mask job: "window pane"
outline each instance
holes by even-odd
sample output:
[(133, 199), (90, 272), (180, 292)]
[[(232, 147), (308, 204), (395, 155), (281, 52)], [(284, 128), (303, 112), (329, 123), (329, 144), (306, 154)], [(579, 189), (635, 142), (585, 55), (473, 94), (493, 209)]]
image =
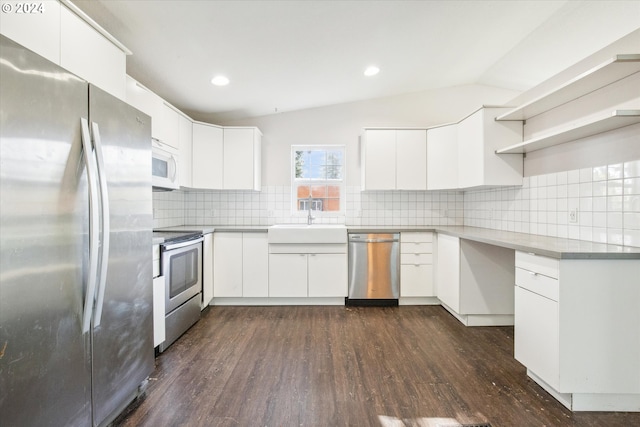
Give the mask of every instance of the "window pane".
[(296, 146), (293, 150), (293, 172), (294, 182), (292, 182), (293, 190), (293, 209), (297, 211), (305, 211), (309, 209), (316, 211), (335, 212), (340, 212), (342, 206), (344, 179), (344, 148), (330, 147), (324, 148), (312, 146)]
[(326, 151), (319, 151), (310, 151), (310, 171), (309, 178), (314, 179), (325, 179), (325, 174), (324, 167), (326, 160)]
[(311, 186), (311, 196), (314, 198), (322, 198), (326, 197), (326, 186), (324, 185), (315, 185)]
[(303, 151), (295, 151), (295, 178), (309, 178), (308, 169), (308, 157), (307, 152)]
[(343, 153), (340, 151), (327, 151), (327, 160), (326, 164), (329, 165), (342, 165), (343, 161), (342, 156), (343, 158)]
[(339, 211), (340, 209), (340, 199), (338, 198), (330, 198), (325, 200), (325, 206), (324, 210), (327, 211)]
[(325, 179), (329, 180), (334, 179), (342, 179), (342, 166), (326, 166), (326, 175)]

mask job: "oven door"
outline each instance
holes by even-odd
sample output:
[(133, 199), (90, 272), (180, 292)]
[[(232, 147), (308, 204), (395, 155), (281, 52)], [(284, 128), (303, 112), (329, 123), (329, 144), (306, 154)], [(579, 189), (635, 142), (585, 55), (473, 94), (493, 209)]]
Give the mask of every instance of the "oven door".
[(165, 314), (168, 314), (202, 291), (202, 244), (203, 238), (173, 244), (162, 245), (162, 273), (165, 278)]

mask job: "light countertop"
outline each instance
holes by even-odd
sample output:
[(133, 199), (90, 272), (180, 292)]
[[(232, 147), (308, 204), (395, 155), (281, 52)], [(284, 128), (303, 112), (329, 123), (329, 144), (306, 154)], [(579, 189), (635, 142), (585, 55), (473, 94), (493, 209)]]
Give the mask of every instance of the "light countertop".
[[(579, 240), (497, 230), (475, 227), (452, 226), (346, 226), (349, 233), (403, 232), (420, 231), (429, 231), (508, 248), (520, 251), (561, 259), (640, 259), (640, 247), (623, 246)], [(249, 226), (185, 225), (160, 229), (156, 231), (199, 231), (206, 234), (216, 231), (241, 232), (268, 232), (269, 225)]]

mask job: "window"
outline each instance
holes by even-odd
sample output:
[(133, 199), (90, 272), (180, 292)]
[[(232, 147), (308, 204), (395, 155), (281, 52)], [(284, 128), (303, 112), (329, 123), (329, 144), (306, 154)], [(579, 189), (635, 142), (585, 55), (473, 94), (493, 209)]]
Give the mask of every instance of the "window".
[(312, 210), (318, 212), (338, 214), (343, 213), (345, 204), (344, 197), (345, 193), (344, 184), (344, 165), (345, 151), (344, 146), (292, 146), (292, 198), (293, 204), (292, 208), (294, 212)]

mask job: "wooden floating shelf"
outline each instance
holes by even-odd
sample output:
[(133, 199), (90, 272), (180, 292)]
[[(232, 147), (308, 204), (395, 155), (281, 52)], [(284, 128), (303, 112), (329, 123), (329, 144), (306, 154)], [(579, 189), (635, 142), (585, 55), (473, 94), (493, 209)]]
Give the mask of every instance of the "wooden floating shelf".
[(620, 54), (591, 69), (547, 93), (531, 101), (501, 115), (495, 119), (499, 121), (505, 121), (526, 120), (530, 118), (580, 97), (621, 79), (640, 71), (640, 54)]
[(552, 134), (535, 138), (497, 150), (496, 154), (516, 154), (530, 152), (594, 135), (616, 129), (635, 124), (640, 123), (640, 110), (617, 110), (573, 128)]

